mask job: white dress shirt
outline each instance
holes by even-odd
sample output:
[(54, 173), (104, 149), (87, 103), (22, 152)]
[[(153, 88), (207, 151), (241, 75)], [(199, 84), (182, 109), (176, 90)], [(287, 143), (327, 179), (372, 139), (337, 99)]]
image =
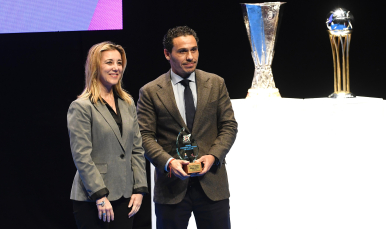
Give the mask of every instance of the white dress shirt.
[[(184, 94), (185, 87), (179, 82), (185, 79), (176, 74), (171, 70), (171, 81), (175, 98), (176, 103), (182, 117), (186, 125), (185, 103)], [(190, 81), (189, 84), (190, 87), (192, 92), (194, 103), (195, 109), (197, 106), (197, 90), (195, 76), (195, 72), (194, 72), (190, 74), (190, 76), (186, 78)]]

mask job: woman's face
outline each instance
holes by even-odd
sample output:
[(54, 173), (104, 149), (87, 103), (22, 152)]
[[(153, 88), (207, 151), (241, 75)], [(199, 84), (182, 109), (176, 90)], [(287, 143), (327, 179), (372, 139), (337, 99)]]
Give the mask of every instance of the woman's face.
[(100, 66), (100, 74), (99, 79), (101, 83), (106, 89), (110, 90), (112, 86), (117, 84), (122, 76), (122, 61), (121, 54), (116, 50), (108, 50), (110, 51), (106, 51), (102, 52)]

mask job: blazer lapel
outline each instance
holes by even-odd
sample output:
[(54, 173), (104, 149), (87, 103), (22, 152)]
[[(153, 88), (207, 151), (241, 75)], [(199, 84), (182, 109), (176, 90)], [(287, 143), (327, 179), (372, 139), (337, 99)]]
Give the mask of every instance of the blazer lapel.
[(207, 77), (200, 72), (201, 71), (196, 71), (196, 77), (197, 97), (197, 106), (194, 120), (193, 129), (194, 130), (196, 130), (195, 126), (200, 126), (200, 121), (206, 106), (208, 102), (209, 97), (212, 86), (209, 81), (209, 77)]
[(122, 140), (121, 134), (119, 129), (118, 126), (110, 113), (110, 112), (106, 106), (107, 105), (105, 105), (98, 101), (94, 106), (101, 114), (112, 129), (120, 143), (123, 148), (124, 148), (124, 144)]
[[(122, 121), (122, 145), (125, 150), (127, 145), (128, 134), (130, 130), (130, 121), (134, 121), (131, 119), (132, 115), (130, 114), (129, 113), (127, 105), (122, 99), (118, 98), (118, 104), (121, 115)], [(131, 118), (128, 118), (129, 117)], [(119, 129), (118, 130), (119, 132)]]
[(160, 88), (157, 92), (158, 97), (165, 107), (170, 114), (176, 121), (178, 123), (183, 127), (187, 128), (185, 123), (183, 120), (176, 104), (175, 98), (173, 90), (171, 83), (170, 74), (170, 69), (165, 75), (164, 73), (164, 77), (162, 80), (158, 85)]

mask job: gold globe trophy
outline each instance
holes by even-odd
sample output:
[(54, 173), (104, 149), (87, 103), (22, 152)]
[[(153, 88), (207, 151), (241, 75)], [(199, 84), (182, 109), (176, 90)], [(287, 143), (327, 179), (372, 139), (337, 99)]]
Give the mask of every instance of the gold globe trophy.
[(328, 30), (332, 51), (334, 67), (334, 92), (328, 98), (355, 98), (355, 95), (350, 91), (349, 68), (349, 51), (353, 26), (352, 25), (353, 20), (353, 16), (349, 11), (339, 8), (329, 13), (326, 23)]

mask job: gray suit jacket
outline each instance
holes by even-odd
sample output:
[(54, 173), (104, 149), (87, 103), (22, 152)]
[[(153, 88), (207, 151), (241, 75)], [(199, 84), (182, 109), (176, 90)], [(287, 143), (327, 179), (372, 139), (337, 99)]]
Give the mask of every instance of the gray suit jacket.
[[(168, 159), (172, 157), (179, 159), (176, 150), (176, 138), (182, 127), (188, 128), (182, 118), (177, 107), (171, 83), (170, 75), (169, 71), (141, 88), (137, 106), (138, 120), (143, 140), (143, 145), (145, 149), (145, 155), (156, 168), (155, 175), (154, 202), (162, 204), (172, 204), (179, 203), (185, 195), (188, 183), (188, 179), (182, 181), (173, 175), (170, 179), (165, 171), (164, 167)], [(211, 154), (217, 157), (221, 163), (217, 166), (213, 165), (211, 169), (203, 176), (199, 177), (200, 183), (205, 193), (210, 199), (215, 201), (225, 199), (230, 196), (225, 165), (225, 158), (235, 140), (237, 131), (237, 125), (228, 93), (223, 79), (217, 75), (205, 72), (200, 70), (196, 70), (197, 98), (197, 105), (192, 135), (196, 139), (199, 149), (199, 157), (204, 155)]]
[(131, 197), (134, 188), (135, 189), (147, 186), (144, 152), (142, 145), (142, 141), (137, 121), (137, 117), (134, 102), (130, 105), (119, 98), (118, 103), (122, 119), (122, 136), (116, 123), (108, 109), (105, 105), (99, 102), (95, 105), (88, 99), (78, 99), (72, 102), (69, 108), (67, 116), (71, 149), (73, 158), (77, 171), (73, 182), (70, 199), (81, 201), (91, 201), (90, 196), (96, 192), (106, 188), (110, 191), (108, 199), (112, 201), (118, 199), (123, 196), (127, 198)]

